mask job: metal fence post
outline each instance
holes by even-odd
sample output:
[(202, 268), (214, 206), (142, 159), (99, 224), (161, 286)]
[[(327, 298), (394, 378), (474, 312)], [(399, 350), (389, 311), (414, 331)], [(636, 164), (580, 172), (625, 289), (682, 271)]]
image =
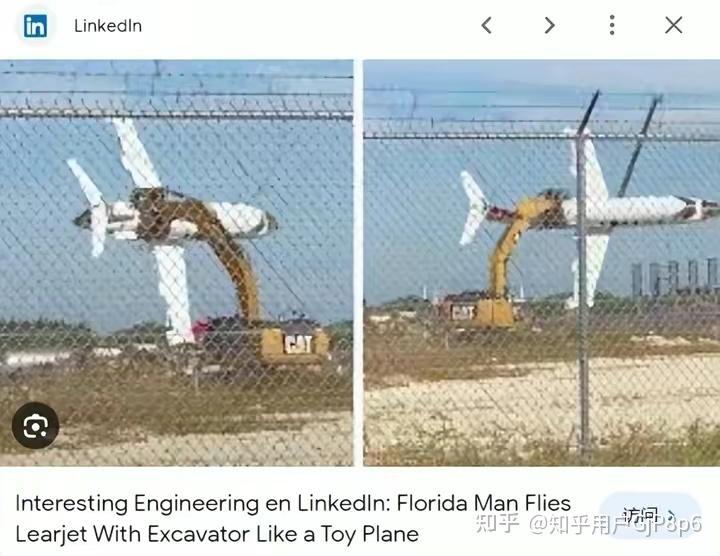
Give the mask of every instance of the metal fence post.
[(587, 236), (586, 213), (586, 155), (585, 148), (586, 142), (589, 138), (585, 132), (600, 95), (600, 90), (596, 90), (584, 115), (575, 137), (577, 189), (577, 230), (578, 266), (577, 270), (578, 290), (577, 339), (579, 374), (579, 446), (581, 458), (585, 461), (590, 455), (592, 446), (590, 435), (589, 369), (588, 346), (589, 311), (587, 293)]
[(589, 414), (589, 372), (588, 349), (588, 322), (589, 318), (587, 300), (587, 247), (586, 206), (586, 187), (585, 136), (582, 129), (575, 139), (576, 143), (577, 206), (578, 290), (577, 343), (579, 371), (579, 445), (581, 458), (585, 458), (589, 456), (591, 449)]

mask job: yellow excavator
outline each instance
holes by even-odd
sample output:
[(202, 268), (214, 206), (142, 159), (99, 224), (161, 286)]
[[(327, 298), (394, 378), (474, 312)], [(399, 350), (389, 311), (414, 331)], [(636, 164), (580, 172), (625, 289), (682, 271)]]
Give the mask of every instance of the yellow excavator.
[(141, 232), (149, 237), (162, 236), (165, 232), (162, 228), (174, 220), (183, 220), (193, 223), (197, 228), (197, 238), (206, 242), (226, 271), (234, 286), (241, 317), (221, 317), (208, 320), (200, 332), (202, 344), (209, 356), (220, 364), (235, 366), (233, 360), (241, 359), (246, 363), (270, 365), (316, 365), (328, 360), (330, 344), (327, 333), (315, 322), (302, 318), (281, 322), (265, 322), (261, 320), (257, 280), (248, 256), (223, 226), (218, 216), (201, 201), (188, 197), (173, 199), (168, 198), (167, 191), (162, 189), (144, 190), (141, 198), (135, 198), (134, 203), (141, 215), (141, 223), (145, 215), (147, 224)]
[(507, 272), (508, 262), (521, 236), (528, 228), (532, 226), (535, 220), (543, 217), (556, 206), (557, 202), (544, 198), (527, 198), (521, 200), (514, 209), (512, 218), (499, 239), (490, 257), (490, 267), (489, 286), (486, 298), (478, 300), (474, 317), (469, 324), (477, 327), (488, 328), (510, 328), (515, 324), (516, 318), (513, 306), (509, 298)]
[(468, 299), (464, 300), (464, 306), (459, 310), (453, 307), (454, 299), (449, 300), (450, 307), (448, 312), (453, 320), (461, 321), (463, 326), (482, 328), (512, 328), (516, 321), (516, 313), (509, 297), (508, 282), (508, 262), (522, 235), (529, 227), (550, 226), (552, 222), (561, 217), (558, 213), (563, 196), (562, 192), (549, 190), (536, 197), (521, 199), (512, 211), (489, 205), (477, 184), (469, 173), (463, 172), (461, 176), (462, 182), (470, 201), (470, 210), (461, 242), (464, 246), (472, 240), (481, 222), (486, 218), (498, 222), (505, 223), (506, 227), (496, 244), (489, 261), (489, 286), (487, 291), (475, 297), (474, 305), (468, 305)]

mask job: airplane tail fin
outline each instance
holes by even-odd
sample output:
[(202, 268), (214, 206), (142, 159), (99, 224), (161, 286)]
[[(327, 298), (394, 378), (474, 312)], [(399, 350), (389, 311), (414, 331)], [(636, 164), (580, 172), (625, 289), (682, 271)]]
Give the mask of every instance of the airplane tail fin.
[(84, 194), (90, 206), (92, 241), (92, 257), (99, 257), (103, 251), (107, 231), (108, 219), (108, 210), (107, 205), (104, 200), (102, 194), (88, 175), (75, 159), (70, 159), (66, 162), (77, 179)]
[(489, 206), (488, 202), (479, 185), (468, 171), (463, 171), (461, 174), (461, 182), (469, 201), (469, 210), (460, 241), (460, 245), (467, 245), (473, 241), (481, 224), (485, 219)]

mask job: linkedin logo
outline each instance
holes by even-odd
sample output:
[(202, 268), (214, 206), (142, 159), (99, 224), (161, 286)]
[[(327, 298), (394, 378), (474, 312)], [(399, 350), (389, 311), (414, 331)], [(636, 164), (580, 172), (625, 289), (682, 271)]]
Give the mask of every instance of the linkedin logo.
[(47, 14), (26, 14), (23, 18), (23, 34), (25, 38), (43, 38), (47, 37), (48, 29), (48, 18)]

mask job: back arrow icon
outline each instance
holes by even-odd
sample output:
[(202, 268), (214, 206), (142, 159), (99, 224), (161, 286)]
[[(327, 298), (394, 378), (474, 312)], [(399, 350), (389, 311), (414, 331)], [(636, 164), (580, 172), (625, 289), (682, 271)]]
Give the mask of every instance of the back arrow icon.
[(489, 34), (493, 33), (492, 32), (491, 29), (486, 25), (489, 23), (492, 18), (490, 15), (482, 24), (482, 28)]
[(545, 34), (548, 34), (555, 26), (554, 22), (548, 17), (547, 16), (545, 17), (546, 21), (551, 25), (545, 30)]

